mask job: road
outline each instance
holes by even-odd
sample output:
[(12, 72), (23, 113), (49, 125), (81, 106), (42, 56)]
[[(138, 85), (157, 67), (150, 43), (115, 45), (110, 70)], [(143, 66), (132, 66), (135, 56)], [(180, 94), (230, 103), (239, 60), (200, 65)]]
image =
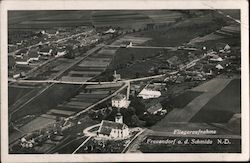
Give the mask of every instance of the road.
[(71, 154), (74, 154), (87, 142), (91, 139), (91, 137), (90, 135), (87, 139), (82, 142), (83, 143), (78, 146), (78, 148)]
[(142, 129), (141, 131), (136, 134), (133, 138), (125, 147), (121, 153), (126, 153), (130, 152), (131, 148), (139, 142), (140, 141), (136, 141), (136, 140), (138, 137), (139, 136), (147, 129)]
[(82, 84), (90, 85), (94, 85), (111, 84), (123, 83), (130, 82), (134, 82), (139, 81), (152, 79), (157, 78), (163, 77), (167, 75), (173, 75), (179, 72), (177, 71), (172, 72), (167, 74), (163, 74), (151, 76), (139, 78), (130, 79), (118, 81), (104, 82), (90, 82), (86, 81), (80, 82), (67, 81), (57, 80), (27, 80), (19, 79), (21, 80), (12, 79), (8, 79), (9, 82), (24, 83), (50, 83), (65, 84), (69, 84), (84, 85)]
[[(149, 46), (128, 46), (123, 48), (133, 48), (140, 49), (138, 48), (145, 49), (165, 49), (175, 51), (179, 49), (176, 47), (163, 47)], [(122, 46), (116, 45), (107, 45), (107, 47), (115, 48), (119, 48)]]

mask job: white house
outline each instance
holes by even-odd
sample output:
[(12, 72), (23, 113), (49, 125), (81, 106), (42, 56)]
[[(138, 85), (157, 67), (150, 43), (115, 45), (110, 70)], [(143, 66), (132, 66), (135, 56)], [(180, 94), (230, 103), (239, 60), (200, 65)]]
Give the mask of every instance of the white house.
[(127, 108), (129, 106), (130, 102), (130, 101), (127, 100), (125, 95), (121, 94), (118, 94), (112, 98), (112, 107), (121, 108)]
[(97, 133), (97, 137), (101, 138), (116, 139), (124, 139), (129, 137), (129, 129), (127, 125), (123, 123), (115, 122), (104, 120), (102, 120), (101, 124)]
[(216, 64), (216, 69), (221, 70), (225, 69), (224, 68), (222, 65), (218, 64), (217, 66)]
[(34, 48), (34, 50), (30, 50), (28, 54), (29, 59), (28, 60), (29, 62), (34, 61), (38, 61), (40, 56), (38, 53), (38, 50), (37, 52)]
[(41, 49), (40, 50), (38, 53), (38, 54), (46, 56), (50, 56), (52, 51), (53, 50), (48, 47), (45, 47)]
[(222, 62), (224, 60), (220, 57), (216, 56), (210, 59), (212, 61), (218, 62)]
[(65, 49), (59, 49), (57, 52), (57, 53), (55, 57), (58, 57), (66, 55), (66, 53), (67, 53)]
[(29, 64), (29, 60), (27, 56), (22, 56), (24, 57), (19, 57), (15, 58), (15, 61), (17, 65), (28, 65)]
[(144, 88), (138, 95), (138, 97), (142, 97), (144, 99), (157, 98), (161, 96), (161, 92), (156, 90), (152, 90)]
[(116, 30), (111, 28), (110, 29), (104, 32), (104, 34), (110, 34), (111, 32), (111, 34), (116, 32)]

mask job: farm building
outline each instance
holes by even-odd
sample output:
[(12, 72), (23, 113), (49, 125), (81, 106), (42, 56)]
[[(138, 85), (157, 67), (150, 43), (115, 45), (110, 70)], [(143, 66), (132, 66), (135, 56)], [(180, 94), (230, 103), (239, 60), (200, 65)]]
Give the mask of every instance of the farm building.
[(162, 110), (162, 105), (159, 103), (155, 104), (157, 105), (150, 106), (147, 110), (147, 112), (151, 113), (149, 114), (154, 114), (154, 115), (158, 112)]
[(127, 108), (129, 106), (130, 102), (130, 101), (127, 100), (125, 95), (121, 94), (117, 94), (116, 96), (112, 98), (112, 107), (121, 108)]
[(161, 96), (161, 92), (160, 91), (152, 90), (145, 88), (138, 94), (138, 97), (142, 97), (144, 99), (157, 98)]
[(128, 137), (129, 135), (129, 129), (127, 125), (123, 123), (115, 122), (104, 120), (102, 120), (101, 124), (97, 133), (97, 136), (100, 138), (118, 139), (124, 139)]

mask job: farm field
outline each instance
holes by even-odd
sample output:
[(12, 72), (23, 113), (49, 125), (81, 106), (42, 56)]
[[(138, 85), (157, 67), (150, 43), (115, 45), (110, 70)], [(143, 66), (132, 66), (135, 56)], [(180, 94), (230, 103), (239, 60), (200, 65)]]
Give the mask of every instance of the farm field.
[(166, 11), (159, 10), (155, 15), (150, 10), (144, 11), (117, 10), (111, 11), (104, 11), (106, 10), (96, 11), (85, 10), (77, 11), (44, 11), (40, 11), (32, 11), (26, 12), (28, 11), (9, 12), (8, 15), (9, 21), (9, 25), (10, 29), (15, 30), (36, 29), (58, 27), (69, 27), (89, 25), (93, 25), (97, 27), (110, 26), (117, 27), (138, 29), (139, 28), (145, 27), (146, 24), (151, 23), (170, 23), (174, 21), (182, 15), (180, 12)]
[(239, 79), (234, 79), (218, 94), (205, 105), (191, 120), (191, 122), (205, 122), (210, 123), (214, 122), (218, 123), (221, 122), (223, 123), (228, 122), (235, 113), (241, 113), (241, 80)]
[[(160, 121), (154, 126), (158, 127), (162, 127), (166, 126), (167, 123), (172, 122), (190, 122), (193, 117), (213, 98), (218, 94), (229, 84), (231, 80), (229, 79), (215, 78), (203, 84), (192, 89), (192, 91), (197, 91), (204, 92), (202, 93), (196, 97), (185, 106), (181, 108), (175, 108), (169, 113)], [(205, 119), (200, 118), (199, 124), (200, 123), (205, 123)], [(221, 108), (216, 107), (216, 110), (218, 110)], [(209, 116), (213, 119), (214, 116)]]
[(77, 139), (70, 142), (64, 147), (57, 152), (60, 154), (71, 154), (73, 153), (75, 149), (77, 149), (78, 146), (81, 145), (82, 142), (88, 138), (86, 137), (82, 137), (84, 138), (77, 138)]
[(187, 91), (182, 94), (178, 96), (173, 98), (170, 102), (171, 105), (176, 108), (183, 108), (185, 106), (195, 98), (200, 95), (202, 94), (202, 92), (194, 91)]
[(31, 87), (21, 87), (9, 86), (8, 89), (8, 106), (10, 106), (16, 102), (16, 101), (30, 92), (35, 88)]
[(187, 43), (192, 39), (197, 37), (198, 36), (202, 36), (210, 33), (216, 30), (221, 28), (222, 26), (215, 23), (210, 14), (196, 18), (192, 18), (176, 23), (176, 24), (157, 29), (155, 29), (149, 32), (145, 31), (134, 34), (134, 36), (145, 37), (153, 38), (144, 44), (152, 46), (179, 46), (183, 44), (183, 43)]
[(37, 118), (28, 123), (20, 128), (20, 130), (26, 132), (24, 133), (29, 133), (35, 130), (41, 129), (48, 125), (49, 124), (51, 124), (55, 122), (56, 121), (48, 118), (41, 117), (37, 117)]

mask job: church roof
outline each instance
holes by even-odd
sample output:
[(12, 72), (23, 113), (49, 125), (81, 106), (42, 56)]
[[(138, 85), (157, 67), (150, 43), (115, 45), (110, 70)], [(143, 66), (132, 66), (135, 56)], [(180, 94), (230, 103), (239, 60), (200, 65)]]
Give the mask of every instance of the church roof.
[(101, 122), (101, 125), (99, 129), (99, 134), (107, 135), (111, 135), (110, 134), (112, 130), (113, 129), (117, 129), (121, 130), (125, 128), (126, 128), (128, 127), (124, 124), (110, 121), (104, 120)]

